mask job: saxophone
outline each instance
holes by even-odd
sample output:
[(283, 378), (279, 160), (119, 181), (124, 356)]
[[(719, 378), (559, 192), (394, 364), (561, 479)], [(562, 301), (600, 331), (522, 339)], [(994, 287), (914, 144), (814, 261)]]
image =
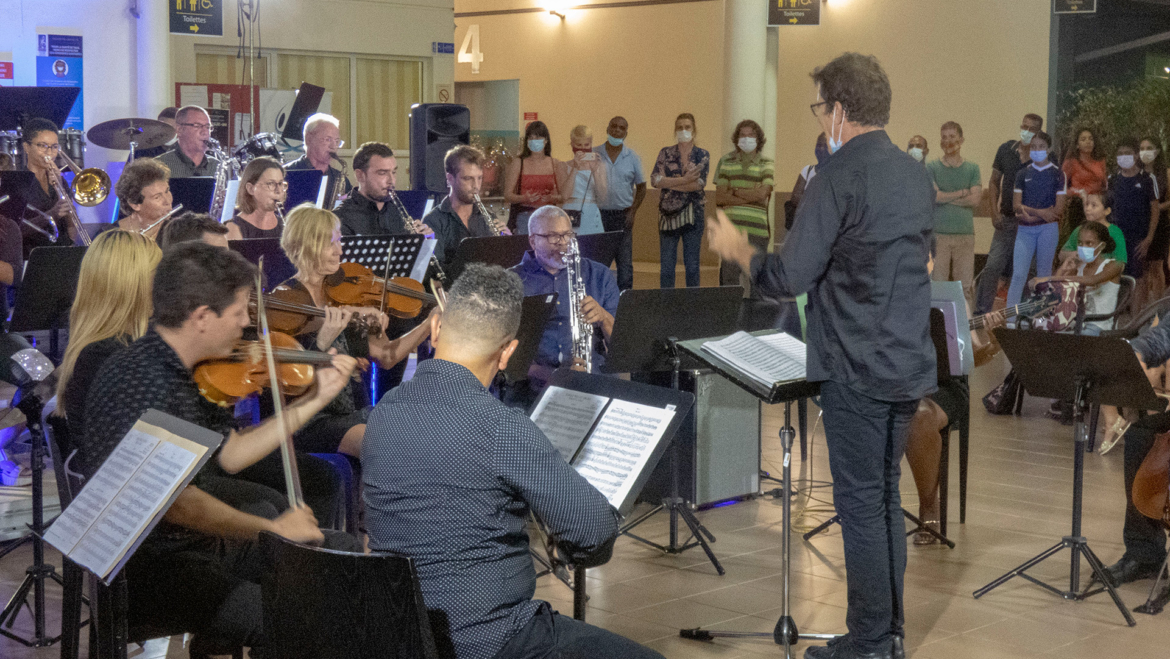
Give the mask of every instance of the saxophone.
[(211, 205), (208, 213), (213, 220), (221, 222), (227, 194), (228, 184), (236, 172), (239, 162), (237, 158), (228, 158), (223, 151), (219, 142), (213, 138), (209, 138), (207, 142), (208, 150), (219, 162), (216, 172)]
[(479, 211), (484, 217), (489, 230), (496, 236), (500, 236), (505, 235), (504, 230), (495, 217), (489, 210), (482, 201), (478, 193), (473, 196), (475, 204)]
[(581, 308), (587, 294), (582, 275), (581, 260), (577, 239), (573, 237), (570, 241), (568, 250), (563, 256), (569, 293), (569, 309), (573, 347), (573, 357), (584, 362), (586, 372), (591, 372), (594, 335), (594, 326), (584, 320)]

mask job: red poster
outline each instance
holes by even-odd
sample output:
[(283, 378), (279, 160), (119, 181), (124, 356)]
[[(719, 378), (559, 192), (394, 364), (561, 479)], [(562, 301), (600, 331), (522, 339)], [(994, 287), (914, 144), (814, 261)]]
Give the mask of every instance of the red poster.
[(8, 62), (0, 61), (0, 79), (12, 80), (14, 76), (13, 71), (13, 62)]
[(524, 112), (524, 121), (534, 121), (538, 120), (538, 112)]

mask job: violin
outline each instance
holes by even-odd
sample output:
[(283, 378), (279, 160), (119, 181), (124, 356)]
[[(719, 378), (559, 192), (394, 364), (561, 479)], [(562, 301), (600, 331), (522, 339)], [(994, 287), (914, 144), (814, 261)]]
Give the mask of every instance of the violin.
[(399, 318), (413, 318), (418, 316), (424, 305), (436, 305), (437, 301), (434, 295), (426, 293), (422, 283), (406, 277), (385, 278), (377, 276), (368, 268), (356, 263), (343, 263), (337, 272), (325, 278), (324, 286), (327, 297), (336, 305), (347, 306), (369, 306), (382, 309), (389, 315)]
[[(264, 301), (270, 326), (273, 331), (297, 336), (315, 329), (314, 318), (325, 318), (325, 311), (315, 305), (311, 295), (306, 291), (282, 286), (270, 293), (264, 295)], [(377, 320), (355, 314), (348, 325), (366, 335), (377, 337), (382, 333), (381, 325)], [(252, 301), (253, 311), (255, 306), (255, 295), (253, 292)]]
[[(240, 400), (272, 386), (272, 381), (265, 359), (265, 349), (263, 343), (245, 341), (238, 344), (236, 349), (228, 356), (202, 362), (195, 367), (194, 377), (200, 392), (206, 399), (224, 407), (233, 405)], [(274, 359), (278, 362), (277, 370), (280, 390), (294, 396), (304, 394), (314, 382), (315, 366), (326, 366), (332, 363), (333, 355), (305, 350), (297, 340), (287, 334), (274, 331), (270, 333)]]

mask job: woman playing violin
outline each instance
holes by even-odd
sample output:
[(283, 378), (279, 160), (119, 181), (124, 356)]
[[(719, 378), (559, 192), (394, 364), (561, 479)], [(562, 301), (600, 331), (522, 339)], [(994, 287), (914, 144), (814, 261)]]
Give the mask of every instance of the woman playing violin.
[[(301, 340), (308, 349), (326, 351), (334, 348), (339, 353), (361, 358), (367, 356), (383, 368), (389, 368), (407, 358), (412, 351), (430, 335), (430, 323), (425, 322), (397, 339), (387, 339), (384, 332), (365, 334), (349, 327), (355, 314), (375, 320), (384, 331), (389, 318), (378, 309), (366, 307), (329, 307), (326, 289), (331, 279), (339, 275), (342, 251), (339, 219), (331, 212), (303, 203), (288, 213), (280, 245), (297, 270), (297, 274), (279, 287), (305, 291), (311, 296), (314, 305), (325, 310), (325, 319), (318, 330), (300, 335)], [(360, 447), (370, 409), (364, 388), (355, 381), (293, 436), (298, 450), (312, 452), (340, 452), (356, 457), (360, 455)]]

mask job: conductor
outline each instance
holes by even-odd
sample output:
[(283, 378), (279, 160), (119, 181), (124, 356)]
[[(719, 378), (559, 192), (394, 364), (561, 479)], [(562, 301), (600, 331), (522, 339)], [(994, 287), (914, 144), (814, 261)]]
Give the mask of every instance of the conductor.
[(847, 634), (824, 647), (808, 647), (805, 659), (884, 659), (903, 655), (903, 579), (906, 561), (906, 540), (899, 493), (900, 463), (918, 400), (937, 388), (935, 357), (929, 334), (930, 280), (926, 267), (931, 239), (934, 190), (925, 169), (893, 144), (883, 129), (889, 119), (892, 92), (887, 75), (873, 56), (845, 53), (811, 74), (818, 93), (810, 108), (828, 139), (831, 154), (809, 183), (791, 231), (778, 255), (758, 254), (722, 212), (709, 229), (709, 247), (750, 274), (754, 285), (764, 296), (789, 297), (808, 292), (807, 379), (821, 383), (821, 403), (831, 466), (835, 507), (841, 518), (848, 586)]

